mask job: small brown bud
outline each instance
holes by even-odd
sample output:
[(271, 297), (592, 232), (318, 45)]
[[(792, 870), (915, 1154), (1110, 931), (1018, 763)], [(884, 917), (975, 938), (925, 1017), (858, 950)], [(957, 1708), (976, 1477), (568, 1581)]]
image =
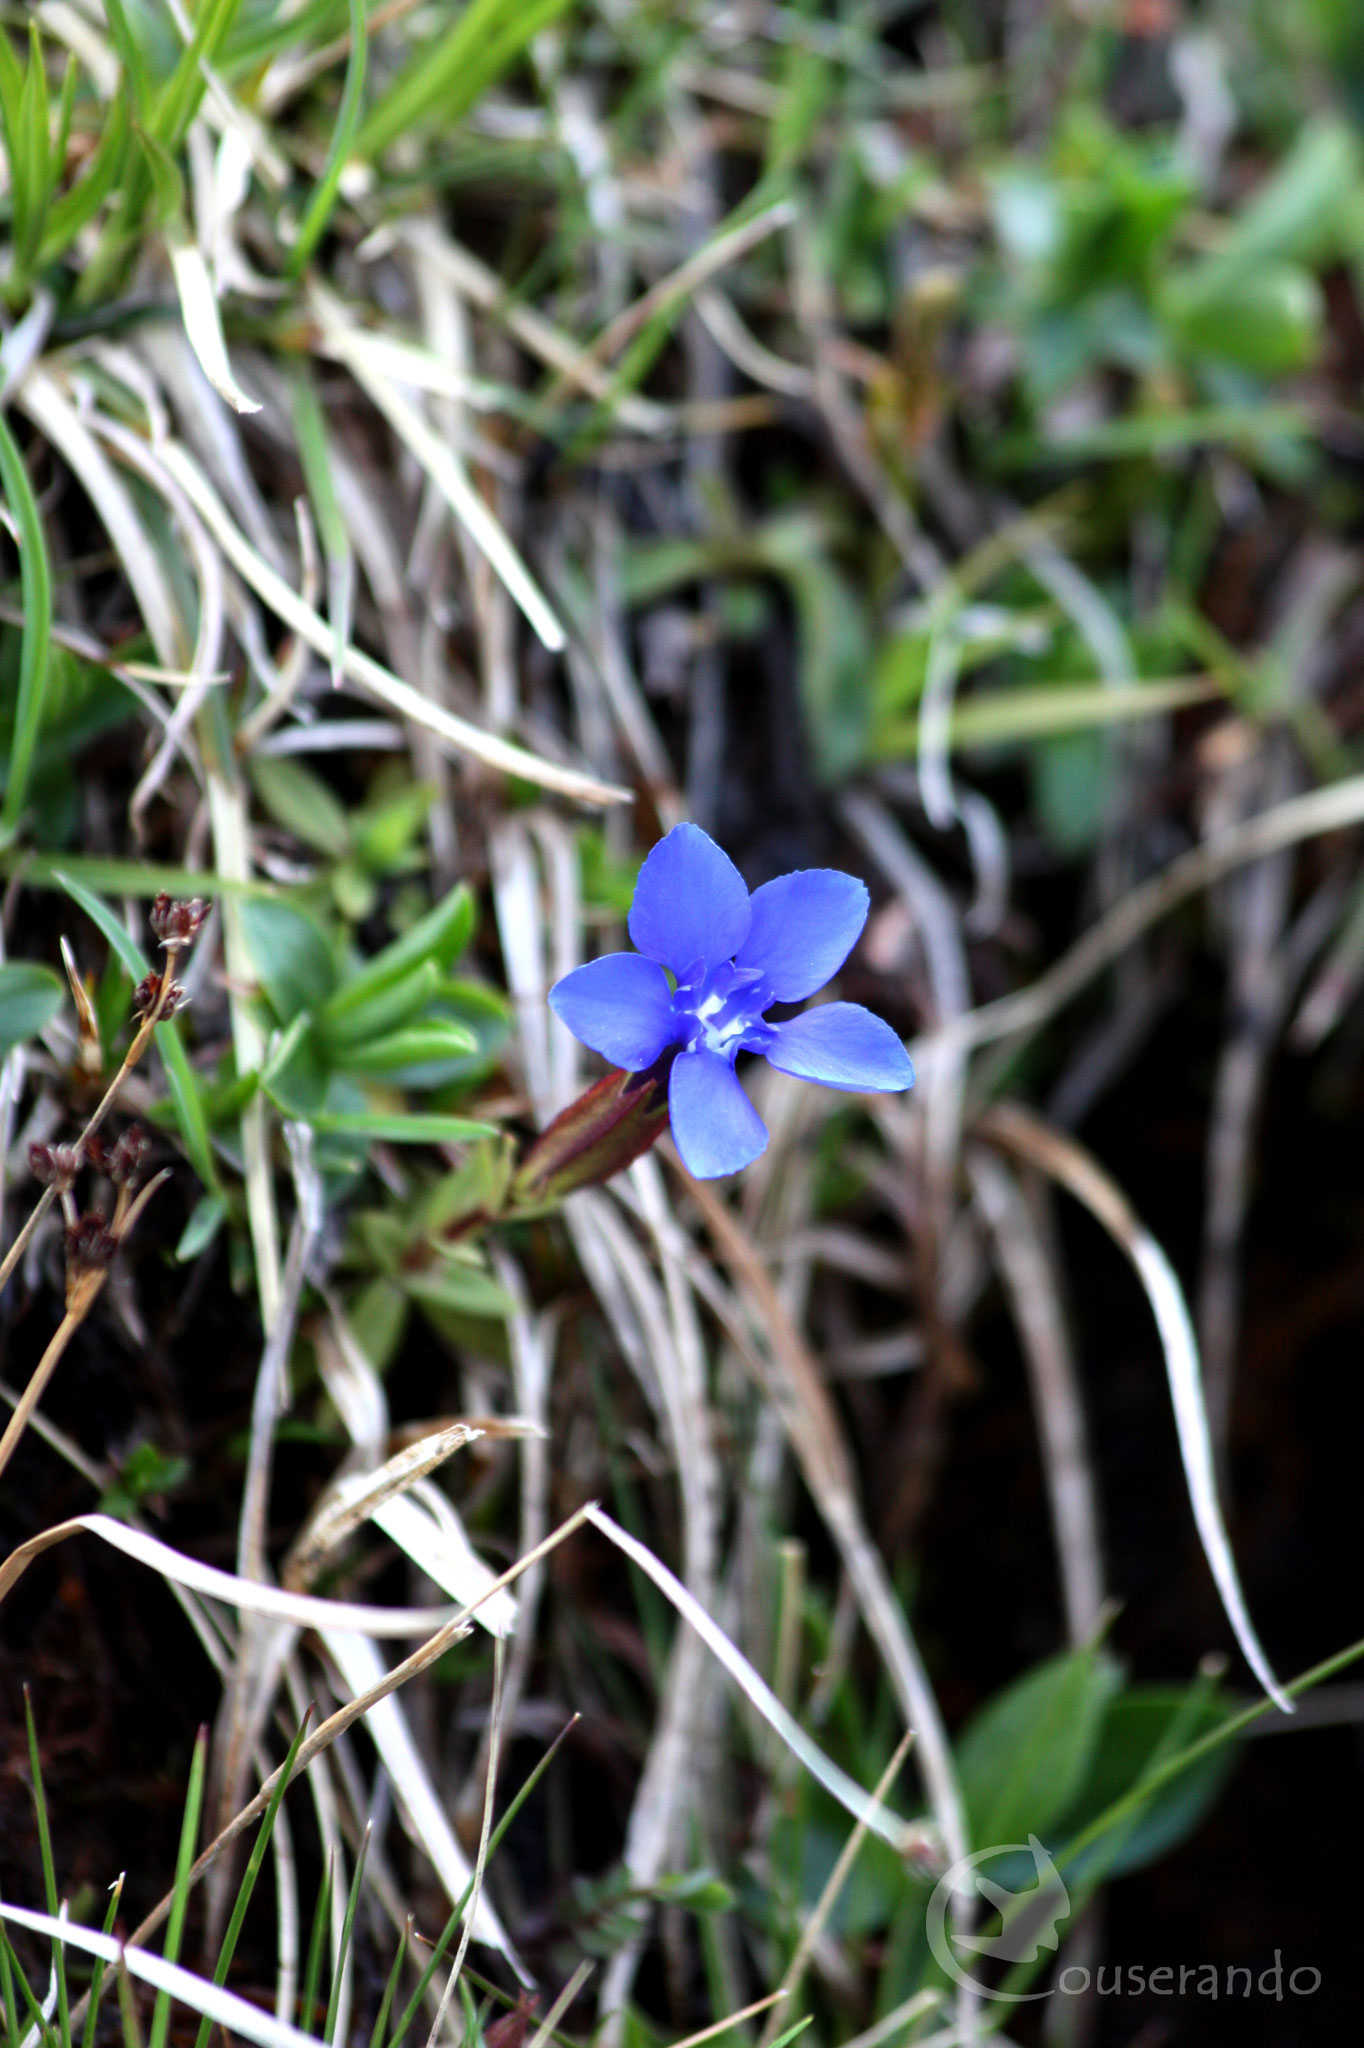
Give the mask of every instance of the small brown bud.
[(29, 1146), (28, 1154), (30, 1169), (42, 1185), (52, 1186), (59, 1194), (69, 1191), (82, 1165), (83, 1156), (80, 1144), (61, 1144), (51, 1145), (36, 1143)]
[(65, 1233), (66, 1252), (69, 1271), (74, 1275), (106, 1270), (112, 1262), (118, 1247), (118, 1240), (109, 1229), (103, 1213), (93, 1209), (68, 1226)]
[(140, 1169), (150, 1150), (150, 1139), (142, 1127), (134, 1122), (128, 1126), (108, 1152), (103, 1162), (103, 1169), (114, 1186), (121, 1186), (131, 1181)]
[(162, 946), (169, 949), (178, 949), (191, 943), (201, 927), (206, 914), (205, 904), (198, 897), (187, 901), (174, 901), (166, 892), (160, 892), (154, 900), (150, 915), (152, 928)]
[(184, 997), (184, 987), (176, 981), (163, 987), (161, 975), (153, 973), (145, 977), (134, 990), (132, 1001), (134, 1011), (140, 1016), (150, 1017), (155, 1021), (163, 1021), (172, 1016)]

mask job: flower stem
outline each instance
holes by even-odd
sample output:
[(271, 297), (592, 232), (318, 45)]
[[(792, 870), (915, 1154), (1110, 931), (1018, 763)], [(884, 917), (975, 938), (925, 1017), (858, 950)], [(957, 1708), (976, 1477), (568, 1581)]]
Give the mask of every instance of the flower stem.
[(75, 1331), (83, 1320), (94, 1297), (93, 1291), (74, 1308), (68, 1308), (52, 1337), (35, 1371), (16, 1405), (0, 1440), (0, 1474), (2, 1474), (40, 1399)]

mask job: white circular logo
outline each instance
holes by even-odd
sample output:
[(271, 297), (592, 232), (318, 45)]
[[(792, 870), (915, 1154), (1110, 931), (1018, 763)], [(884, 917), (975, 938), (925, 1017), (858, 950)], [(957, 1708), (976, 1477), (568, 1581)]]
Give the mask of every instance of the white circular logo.
[[(992, 1989), (970, 1973), (960, 1951), (1002, 1964), (1034, 1963), (1043, 1949), (1057, 1950), (1060, 1925), (1072, 1912), (1068, 1891), (1049, 1853), (1034, 1834), (1024, 1843), (1007, 1843), (981, 1849), (957, 1861), (942, 1876), (931, 1895), (926, 1916), (926, 1937), (935, 1960), (954, 1982), (996, 2001), (1023, 2002), (1051, 1996), (1051, 1992), (1014, 1992)], [(1015, 1891), (988, 1877), (980, 1867), (994, 1860), (1017, 1855), (1031, 1856), (1036, 1882)], [(999, 1915), (1000, 1925), (995, 1934), (979, 1935), (969, 1932), (969, 1914), (954, 1915), (951, 1908), (956, 1900), (982, 1902)], [(966, 1923), (959, 1932), (948, 1924), (954, 1917)]]

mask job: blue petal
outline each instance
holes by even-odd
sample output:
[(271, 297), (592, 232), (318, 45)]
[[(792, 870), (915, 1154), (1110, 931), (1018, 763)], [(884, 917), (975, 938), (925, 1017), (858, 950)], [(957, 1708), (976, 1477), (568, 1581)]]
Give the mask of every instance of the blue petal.
[(865, 923), (869, 905), (868, 889), (854, 877), (835, 870), (815, 869), (790, 873), (760, 887), (751, 897), (751, 925), (736, 965), (761, 970), (763, 987), (775, 1001), (801, 1001), (814, 994), (828, 982), (847, 958)]
[(562, 977), (549, 992), (549, 1005), (575, 1037), (618, 1067), (635, 1072), (651, 1066), (676, 1035), (677, 1019), (672, 1007), (670, 988), (660, 966), (638, 954), (617, 953), (603, 956)]
[(744, 941), (749, 927), (749, 894), (734, 864), (705, 832), (688, 822), (674, 827), (653, 849), (640, 870), (629, 918), (629, 935), (640, 952), (668, 967), (682, 981), (696, 968), (707, 969), (732, 958)]
[(769, 1135), (727, 1060), (704, 1048), (679, 1054), (672, 1066), (669, 1079), (669, 1104), (672, 1133), (683, 1163), (695, 1178), (706, 1179), (736, 1172), (758, 1157), (766, 1148)]
[(841, 1090), (901, 1090), (913, 1084), (913, 1067), (898, 1036), (888, 1024), (860, 1005), (838, 1002), (820, 1006), (774, 1028), (774, 1040), (766, 1049), (767, 1060), (782, 1071)]

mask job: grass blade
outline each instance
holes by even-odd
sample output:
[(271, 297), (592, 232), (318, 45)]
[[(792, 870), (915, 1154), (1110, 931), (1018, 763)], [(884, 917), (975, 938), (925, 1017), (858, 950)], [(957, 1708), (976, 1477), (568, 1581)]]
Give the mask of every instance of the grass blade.
[(303, 2030), (308, 2032), (316, 2003), (334, 1875), (334, 1861), (329, 1855), (317, 1898), (310, 1937), (300, 2009), (300, 2019)]
[(312, 254), (325, 229), (338, 192), (342, 173), (352, 151), (359, 124), (367, 61), (367, 36), (364, 0), (349, 0), (350, 28), (350, 48), (340, 108), (323, 172), (311, 196), (288, 267), (290, 277), (297, 278)]
[[(93, 2048), (100, 1995), (106, 1963), (101, 1955), (94, 1960), (88, 1994), (88, 2009), (82, 2040), (82, 2048)], [(111, 1935), (121, 1900), (126, 1874), (121, 1873), (110, 1888), (110, 1899), (102, 1929), (104, 1936)]]
[[(46, 1902), (50, 1913), (56, 1918), (59, 1914), (58, 1893), (49, 1822), (30, 1690), (26, 1684), (24, 1688), (25, 1721)], [(59, 1939), (53, 1947), (62, 2047), (70, 2048), (70, 2023), (64, 1945)]]
[(10, 748), (8, 780), (0, 813), (0, 823), (12, 837), (22, 815), (38, 734), (42, 723), (48, 679), (52, 612), (51, 577), (43, 525), (23, 459), (4, 418), (0, 414), (0, 480), (17, 529), (24, 619), (14, 730)]
[[(299, 1750), (304, 1740), (311, 1711), (304, 1716), (294, 1737), (254, 1841), (221, 1945), (213, 1977), (216, 1987), (225, 1984), (248, 1907), (271, 1840), (280, 1806), (293, 1774)], [(207, 2048), (212, 2022), (209, 2016), (204, 2015), (193, 2048)], [(95, 2001), (93, 1991), (87, 2032), (93, 2024)]]
[(409, 1915), (404, 1925), (369, 2041), (369, 2048), (381, 2048), (403, 1966), (411, 1940), (414, 1919)]
[(330, 2045), (334, 2040), (342, 1991), (363, 1878), (371, 1837), (371, 1827), (367, 1824), (362, 1840), (348, 1897), (339, 1950), (336, 1956), (323, 2033), (324, 2040)]
[[(388, 2048), (399, 2048), (470, 1902), (476, 1881), (472, 1878), (453, 1909), (435, 1945), (420, 1980), (388, 2042)], [(489, 1838), (484, 1863), (488, 1863), (525, 1802), (531, 1794), (579, 1717), (576, 1713), (560, 1732), (511, 1801), (507, 1811)]]
[[(203, 1797), (208, 1741), (207, 1728), (201, 1728), (195, 1744), (177, 1857), (174, 1890), (163, 1950), (164, 1959), (171, 1964), (177, 1963), (183, 1935), (190, 1885), (190, 1871), (194, 1861)], [(170, 1993), (164, 1989), (159, 1991), (154, 2007), (148, 2048), (166, 2048), (170, 2016)]]

